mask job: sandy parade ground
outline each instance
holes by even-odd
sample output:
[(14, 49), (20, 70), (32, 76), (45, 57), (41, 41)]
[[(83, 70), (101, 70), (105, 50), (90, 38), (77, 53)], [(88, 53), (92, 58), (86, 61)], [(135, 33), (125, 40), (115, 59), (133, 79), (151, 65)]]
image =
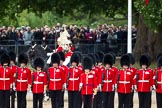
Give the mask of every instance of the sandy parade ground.
[[(33, 93), (29, 92), (27, 94), (27, 108), (32, 108), (32, 103), (33, 105), (32, 100), (32, 94)], [(156, 95), (154, 91), (153, 90), (152, 97), (152, 108), (156, 108)], [(134, 98), (134, 108), (138, 108), (138, 97), (137, 93), (135, 93)], [(51, 101), (50, 100), (48, 101), (43, 103), (43, 107), (46, 108), (51, 108)], [(67, 92), (65, 92), (65, 97), (64, 97), (65, 99), (64, 104), (65, 104), (64, 108), (68, 108), (68, 100), (67, 102), (68, 99)], [(115, 108), (118, 108), (118, 96), (116, 92), (115, 97)]]

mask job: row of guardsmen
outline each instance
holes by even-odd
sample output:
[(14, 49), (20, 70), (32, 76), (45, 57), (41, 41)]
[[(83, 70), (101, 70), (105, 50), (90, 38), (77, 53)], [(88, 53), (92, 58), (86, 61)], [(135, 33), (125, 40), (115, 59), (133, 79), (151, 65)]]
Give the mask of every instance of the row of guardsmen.
[(16, 55), (12, 52), (2, 54), (0, 58), (1, 62), (0, 71), (0, 108), (10, 108), (10, 94), (11, 96), (11, 108), (15, 108), (15, 90), (17, 95), (17, 108), (27, 108), (27, 102), (26, 97), (28, 88), (31, 88), (33, 95), (33, 108), (43, 108), (43, 99), (45, 91), (48, 91), (51, 99), (51, 104), (52, 108), (64, 108), (64, 91), (67, 90), (68, 92), (68, 108), (87, 108), (114, 108), (114, 101), (115, 91), (119, 92), (118, 93), (118, 108), (133, 108), (133, 101), (134, 91), (138, 92), (139, 104), (139, 108), (151, 108), (151, 95), (152, 89), (156, 91), (157, 108), (162, 108), (162, 53), (157, 58), (157, 67), (154, 71), (149, 67), (151, 63), (151, 59), (149, 55), (145, 54), (140, 57), (140, 70), (132, 66), (135, 64), (135, 57), (131, 54), (126, 54), (121, 57), (120, 62), (122, 68), (120, 70), (114, 66), (115, 62), (115, 57), (113, 53), (104, 54), (100, 52), (93, 54), (89, 54), (83, 57), (80, 52), (73, 52), (70, 62), (71, 66), (69, 67), (63, 65), (63, 62), (65, 59), (64, 53), (62, 52), (52, 54), (51, 59), (51, 67), (48, 68), (47, 72), (43, 72), (44, 65), (44, 61), (40, 58), (36, 58), (34, 61), (34, 65), (35, 71), (31, 73), (31, 70), (27, 67), (28, 59), (27, 54), (19, 54), (18, 59), (19, 66), (15, 66), (15, 61)]

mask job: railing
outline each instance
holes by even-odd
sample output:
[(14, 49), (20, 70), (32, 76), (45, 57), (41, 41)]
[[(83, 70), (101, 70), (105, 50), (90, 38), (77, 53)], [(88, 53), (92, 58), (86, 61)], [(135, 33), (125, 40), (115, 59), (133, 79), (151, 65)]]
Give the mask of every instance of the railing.
[[(127, 41), (125, 40), (121, 40), (117, 39), (119, 40), (106, 40), (102, 42), (97, 42), (90, 40), (80, 40), (76, 43), (74, 44), (75, 48), (76, 51), (80, 51), (81, 52), (84, 54), (93, 53), (99, 51), (103, 51), (104, 53), (113, 52), (117, 55), (120, 56), (126, 53), (127, 51)], [(0, 48), (1, 49), (6, 49), (8, 51), (12, 51), (16, 52), (17, 55), (24, 52), (27, 52), (30, 46), (31, 45), (24, 45), (23, 43), (19, 43), (12, 40), (7, 40), (9, 41), (3, 41), (3, 46), (1, 43)], [(48, 44), (51, 49), (55, 49), (56, 47), (56, 43), (54, 42), (57, 42), (53, 40), (54, 43), (52, 44)], [(135, 40), (131, 41), (133, 42), (133, 47), (134, 49), (135, 41)], [(40, 42), (42, 41), (38, 40), (34, 42), (38, 42), (42, 43)], [(1, 40), (0, 43), (2, 42)]]

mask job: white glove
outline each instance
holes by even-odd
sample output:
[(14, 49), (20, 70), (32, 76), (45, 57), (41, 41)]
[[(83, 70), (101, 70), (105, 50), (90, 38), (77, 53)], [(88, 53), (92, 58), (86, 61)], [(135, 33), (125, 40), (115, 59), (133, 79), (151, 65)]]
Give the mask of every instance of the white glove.
[(134, 85), (134, 90), (137, 91), (137, 85)]
[(16, 91), (16, 87), (14, 82), (13, 85), (13, 90)]
[(156, 86), (154, 85), (152, 86), (153, 90), (156, 90)]
[(102, 87), (100, 83), (97, 88), (98, 88), (98, 91), (102, 91)]
[(63, 90), (66, 90), (67, 86), (65, 82), (63, 85)]
[(83, 86), (83, 83), (80, 83), (79, 86), (79, 90), (80, 92)]

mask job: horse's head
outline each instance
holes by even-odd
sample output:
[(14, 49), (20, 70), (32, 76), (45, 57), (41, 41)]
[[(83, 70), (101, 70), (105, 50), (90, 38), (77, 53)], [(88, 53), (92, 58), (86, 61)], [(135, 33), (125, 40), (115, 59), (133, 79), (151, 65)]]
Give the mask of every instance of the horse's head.
[(38, 44), (35, 44), (30, 47), (32, 48), (29, 48), (28, 55), (30, 60), (32, 60), (34, 58), (35, 54), (35, 49), (37, 45)]

